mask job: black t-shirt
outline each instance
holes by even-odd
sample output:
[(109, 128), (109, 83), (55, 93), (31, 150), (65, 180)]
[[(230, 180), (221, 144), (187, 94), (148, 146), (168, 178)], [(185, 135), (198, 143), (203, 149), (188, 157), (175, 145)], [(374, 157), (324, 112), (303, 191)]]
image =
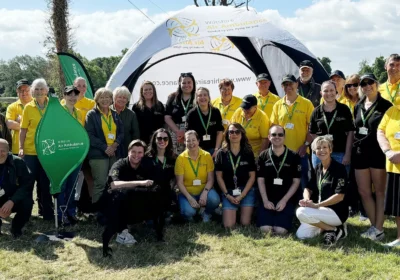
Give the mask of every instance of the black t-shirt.
[[(333, 136), (333, 152), (343, 153), (346, 151), (347, 133), (355, 130), (350, 109), (344, 104), (342, 104), (336, 101), (336, 108), (331, 112), (324, 112), (323, 104), (319, 105), (312, 113), (309, 129), (309, 132), (318, 136), (321, 136), (329, 134)], [(324, 117), (324, 113), (327, 120), (328, 126), (331, 122), (333, 117), (335, 116), (334, 122), (333, 122), (328, 134), (328, 127), (325, 122)]]
[(134, 181), (149, 180), (150, 176), (148, 171), (145, 167), (144, 169), (141, 163), (137, 169), (132, 168), (129, 162), (129, 161), (128, 157), (125, 158), (119, 159), (118, 161), (114, 163), (109, 172), (109, 183), (113, 182), (114, 181)]
[(133, 106), (132, 109), (136, 114), (138, 121), (141, 139), (147, 143), (149, 143), (152, 135), (157, 129), (164, 127), (164, 121), (165, 109), (163, 104), (159, 100), (157, 105), (149, 109), (146, 105), (142, 110), (136, 102)]
[[(258, 168), (257, 177), (261, 177), (264, 178), (268, 200), (274, 203), (278, 203), (288, 192), (293, 182), (294, 177), (295, 178), (301, 179), (301, 163), (300, 156), (286, 147), (285, 151), (278, 157), (272, 152), (272, 148), (265, 150), (259, 155), (258, 162)], [(281, 185), (274, 185), (274, 179), (278, 177), (277, 171), (279, 168), (285, 156), (286, 151), (287, 149), (287, 155), (284, 163), (279, 173), (279, 178), (283, 180)], [(295, 195), (293, 195), (289, 201), (292, 203), (296, 203)], [(274, 167), (272, 160), (274, 162), (276, 169)], [(271, 156), (271, 152), (272, 154), (272, 159)]]
[(174, 169), (176, 158), (166, 158), (165, 166), (163, 169), (164, 163), (151, 157), (146, 156), (142, 159), (141, 164), (142, 168), (146, 170), (149, 175), (149, 179), (154, 181), (157, 184), (161, 186), (166, 190), (171, 190), (171, 184), (170, 186), (171, 181), (175, 178)]
[(313, 103), (314, 107), (317, 107), (320, 103), (321, 97), (321, 93), (320, 95), (321, 88), (320, 84), (315, 83), (314, 79), (312, 77), (311, 79), (308, 83), (304, 84), (300, 81), (300, 77), (298, 80), (299, 86), (298, 91), (299, 95), (303, 96), (303, 97), (308, 99)]
[[(377, 140), (377, 130), (380, 123), (385, 113), (389, 108), (393, 106), (392, 103), (385, 99), (378, 93), (377, 100), (366, 111), (364, 106), (366, 98), (365, 95), (359, 102), (355, 107), (354, 112), (354, 120), (356, 129), (355, 136), (354, 147), (362, 149), (358, 152), (362, 152), (363, 147), (366, 150), (377, 149), (381, 150)], [(365, 119), (372, 110), (374, 110), (373, 112), (367, 120), (364, 126), (361, 115), (363, 111)], [(368, 129), (368, 134), (364, 135), (359, 133), (361, 127), (365, 127)]]
[[(328, 169), (324, 175), (322, 173), (323, 168), (321, 163), (318, 164), (315, 169), (316, 177), (313, 183), (309, 185), (309, 189), (315, 193), (319, 194), (320, 202), (323, 201), (336, 194), (346, 194), (348, 181), (347, 178), (347, 172), (345, 166), (339, 163), (332, 159), (331, 163)], [(335, 212), (343, 223), (347, 220), (349, 212), (348, 205), (346, 199), (344, 199), (335, 205), (327, 206), (326, 207), (330, 208), (335, 211)], [(321, 190), (319, 190), (319, 182), (322, 178)]]
[[(167, 115), (171, 116), (173, 121), (177, 124), (183, 123), (182, 119), (185, 115), (185, 111), (182, 105), (181, 99), (176, 98), (176, 94), (171, 94), (168, 98), (166, 105), (166, 110), (165, 115)], [(193, 108), (194, 96), (186, 101), (183, 101), (184, 106), (188, 106), (187, 105), (190, 100), (190, 103), (187, 112), (188, 112)]]
[[(206, 141), (203, 140), (203, 136), (207, 134), (206, 131), (202, 123), (196, 105), (196, 107), (190, 110), (187, 116), (186, 131), (195, 130), (198, 134), (200, 138), (200, 143), (199, 145), (202, 149), (207, 151), (211, 149), (215, 148), (216, 142), (217, 132), (219, 131), (223, 132), (224, 128), (222, 124), (222, 119), (220, 111), (216, 107), (211, 107), (211, 116), (209, 125), (207, 131), (207, 133), (210, 136), (210, 140)], [(206, 126), (209, 118), (209, 114), (205, 115), (200, 111), (201, 116), (203, 120), (205, 126)]]
[(233, 155), (232, 156), (233, 163), (235, 166), (240, 155), (240, 162), (236, 171), (237, 183), (237, 187), (245, 187), (249, 179), (249, 172), (256, 171), (255, 159), (252, 151), (240, 151), (237, 156), (224, 149), (221, 149), (217, 152), (215, 166), (215, 171), (223, 171), (223, 179), (225, 183), (227, 190), (233, 190), (235, 187), (233, 179), (234, 174), (229, 154)]

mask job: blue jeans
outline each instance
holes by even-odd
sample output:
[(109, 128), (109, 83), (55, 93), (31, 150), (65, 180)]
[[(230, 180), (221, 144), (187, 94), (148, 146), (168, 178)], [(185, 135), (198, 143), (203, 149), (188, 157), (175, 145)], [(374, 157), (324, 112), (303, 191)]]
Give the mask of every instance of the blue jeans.
[[(239, 205), (232, 204), (223, 194), (222, 197), (222, 209), (225, 210), (238, 210), (239, 207), (254, 207), (255, 205), (256, 194), (255, 189), (256, 188), (252, 187), (244, 198), (241, 200)], [(241, 190), (242, 192), (245, 187), (239, 187)], [(231, 194), (232, 194), (232, 192), (228, 192)]]
[(309, 162), (308, 158), (309, 156), (310, 155), (306, 154), (302, 157), (300, 157), (301, 159), (302, 174), (301, 175), (301, 186), (303, 190), (307, 185), (309, 182)]
[[(336, 161), (340, 163), (342, 163), (344, 157), (344, 153), (334, 152), (332, 152), (331, 157), (332, 158)], [(312, 156), (312, 165), (315, 170), (316, 165), (320, 163), (321, 162), (317, 156), (313, 153)], [(347, 173), (348, 175), (350, 171), (350, 165), (345, 165)]]
[(75, 190), (75, 186), (77, 181), (78, 175), (81, 169), (81, 165), (79, 165), (66, 179), (61, 187), (61, 192), (58, 194), (57, 199), (57, 204), (58, 219), (61, 219), (62, 215), (62, 211), (66, 210), (65, 211), (64, 213), (68, 216), (75, 216), (76, 214)]
[[(193, 208), (190, 204), (186, 197), (182, 194), (179, 194), (178, 199), (180, 207), (181, 215), (182, 215), (184, 219), (189, 220), (197, 213), (198, 209)], [(214, 211), (218, 206), (220, 202), (220, 200), (219, 196), (215, 190), (211, 189), (208, 193), (207, 197), (207, 201), (205, 209), (205, 213), (210, 214), (212, 214)], [(200, 197), (200, 193), (199, 195), (190, 195), (198, 201)]]

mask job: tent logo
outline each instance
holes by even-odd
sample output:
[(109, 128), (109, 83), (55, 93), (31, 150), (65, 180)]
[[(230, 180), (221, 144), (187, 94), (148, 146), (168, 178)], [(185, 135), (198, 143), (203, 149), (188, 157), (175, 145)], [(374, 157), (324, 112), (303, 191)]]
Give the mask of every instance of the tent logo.
[(198, 36), (199, 28), (199, 27), (195, 20), (190, 19), (186, 18), (181, 18), (175, 17), (167, 20), (166, 25), (170, 37), (177, 37), (180, 39), (186, 39), (187, 37), (191, 37)]
[(42, 141), (42, 147), (43, 155), (50, 155), (55, 153), (55, 147), (56, 147), (54, 139), (47, 139)]
[(222, 36), (212, 36), (210, 42), (211, 46), (211, 50), (217, 52), (226, 51), (235, 47), (231, 41), (226, 37)]

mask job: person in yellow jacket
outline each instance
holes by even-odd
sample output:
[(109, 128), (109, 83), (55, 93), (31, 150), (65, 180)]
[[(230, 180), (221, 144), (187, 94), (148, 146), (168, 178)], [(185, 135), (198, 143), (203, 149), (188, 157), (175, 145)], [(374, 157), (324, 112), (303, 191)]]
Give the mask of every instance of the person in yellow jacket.
[(269, 119), (271, 117), (273, 105), (281, 98), (277, 95), (276, 95), (269, 91), (269, 88), (271, 84), (271, 79), (269, 75), (265, 73), (262, 73), (257, 76), (256, 83), (258, 90), (254, 95), (257, 98), (258, 102), (258, 108), (266, 114)]
[(393, 103), (395, 105), (400, 105), (400, 54), (391, 54), (387, 59), (385, 63), (385, 68), (387, 72), (388, 79), (385, 83), (381, 84), (378, 91), (380, 92), (382, 97)]

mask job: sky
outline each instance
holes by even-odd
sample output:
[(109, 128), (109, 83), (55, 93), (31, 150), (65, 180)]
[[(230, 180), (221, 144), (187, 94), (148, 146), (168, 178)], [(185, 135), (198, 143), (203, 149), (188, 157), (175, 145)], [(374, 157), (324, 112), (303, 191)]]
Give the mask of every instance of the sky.
[[(366, 58), (371, 64), (377, 56), (386, 56), (399, 52), (400, 40), (399, 32), (400, 28), (400, 0), (313, 0), (252, 0), (249, 5), (261, 13), (276, 25), (287, 30), (298, 39), (317, 57), (329, 57), (332, 61), (331, 65), (333, 69), (339, 69), (349, 75), (358, 71), (360, 62)], [(153, 21), (157, 24), (161, 22), (171, 15), (189, 5), (193, 5), (193, 0), (71, 0), (70, 11), (70, 20), (76, 45), (74, 49), (89, 59), (104, 56), (120, 55), (122, 49), (130, 47), (141, 35), (154, 26), (152, 22), (135, 9), (134, 4)], [(0, 59), (8, 60), (18, 55), (45, 56), (43, 42), (47, 35), (46, 21), (48, 17), (46, 0), (0, 0)]]

